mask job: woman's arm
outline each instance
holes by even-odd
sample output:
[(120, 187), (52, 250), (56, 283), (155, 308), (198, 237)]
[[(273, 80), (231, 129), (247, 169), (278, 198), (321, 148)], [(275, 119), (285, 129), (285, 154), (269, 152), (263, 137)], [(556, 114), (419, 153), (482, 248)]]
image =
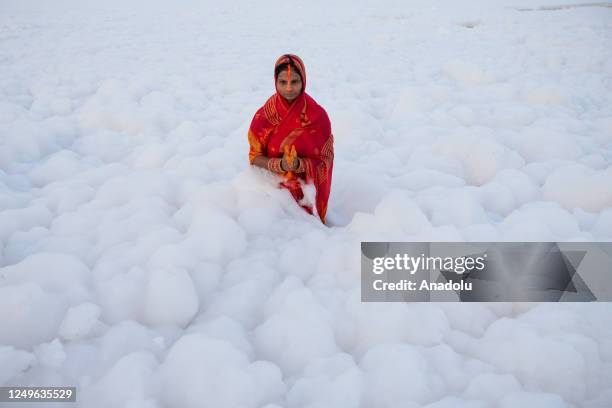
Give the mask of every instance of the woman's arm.
[(265, 155), (264, 150), (261, 143), (249, 128), (248, 135), (249, 147), (249, 161), (251, 164), (278, 174), (284, 174), (288, 171), (291, 171), (299, 173), (304, 172), (304, 161), (298, 157), (293, 162), (291, 167), (287, 162), (285, 157), (281, 158), (270, 158)]
[(251, 164), (261, 168), (266, 169), (275, 173), (280, 174), (284, 173), (281, 168), (279, 163), (275, 162), (281, 159), (277, 159), (269, 158), (264, 155), (260, 155), (255, 157)]

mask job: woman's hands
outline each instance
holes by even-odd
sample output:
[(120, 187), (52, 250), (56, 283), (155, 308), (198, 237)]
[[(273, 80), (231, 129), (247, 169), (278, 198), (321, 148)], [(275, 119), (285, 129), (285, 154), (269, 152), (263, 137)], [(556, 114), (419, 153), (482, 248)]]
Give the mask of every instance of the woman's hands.
[(290, 171), (295, 172), (299, 167), (300, 163), (300, 159), (297, 155), (297, 153), (294, 145), (292, 145), (290, 149), (287, 145), (284, 148), (284, 155), (281, 162), (281, 166), (284, 171)]
[(298, 157), (294, 146), (290, 149), (286, 148), (284, 156), (281, 158), (274, 158), (268, 157), (263, 154), (255, 157), (252, 164), (256, 166), (281, 175), (284, 175), (289, 172), (294, 173), (301, 173), (305, 171), (305, 160)]
[(290, 165), (286, 157), (284, 156), (281, 161), (281, 167), (283, 171), (290, 171), (295, 172), (299, 167), (300, 162), (300, 158), (296, 157)]

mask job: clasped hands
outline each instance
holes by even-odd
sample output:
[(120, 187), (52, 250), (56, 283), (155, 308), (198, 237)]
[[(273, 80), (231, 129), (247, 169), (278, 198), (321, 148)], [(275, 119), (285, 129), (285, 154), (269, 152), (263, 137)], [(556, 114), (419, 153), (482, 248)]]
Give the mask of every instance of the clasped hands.
[(289, 171), (294, 172), (299, 168), (300, 160), (295, 149), (295, 145), (291, 145), (291, 149), (287, 146), (284, 147), (284, 154), (281, 160), (281, 169), (284, 171)]

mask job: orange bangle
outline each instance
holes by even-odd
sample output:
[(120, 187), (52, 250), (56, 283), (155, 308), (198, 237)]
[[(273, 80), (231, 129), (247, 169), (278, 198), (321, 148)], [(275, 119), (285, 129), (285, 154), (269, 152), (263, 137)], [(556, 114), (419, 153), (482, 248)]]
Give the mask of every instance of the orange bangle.
[(267, 168), (269, 171), (281, 174), (285, 173), (286, 172), (282, 170), (281, 165), (281, 159), (275, 158), (270, 158), (267, 164)]

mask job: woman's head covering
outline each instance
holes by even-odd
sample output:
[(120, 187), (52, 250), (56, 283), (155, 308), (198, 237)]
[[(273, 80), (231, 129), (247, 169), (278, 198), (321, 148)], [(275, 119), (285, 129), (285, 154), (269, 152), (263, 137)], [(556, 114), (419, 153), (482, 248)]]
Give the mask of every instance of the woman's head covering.
[(301, 93), (305, 93), (306, 83), (306, 73), (304, 64), (302, 60), (298, 56), (291, 54), (285, 54), (278, 58), (275, 64), (275, 68), (274, 73), (275, 71), (274, 80), (276, 86), (277, 74), (276, 69), (281, 65), (288, 63), (292, 63), (297, 69), (302, 81), (302, 89)]

